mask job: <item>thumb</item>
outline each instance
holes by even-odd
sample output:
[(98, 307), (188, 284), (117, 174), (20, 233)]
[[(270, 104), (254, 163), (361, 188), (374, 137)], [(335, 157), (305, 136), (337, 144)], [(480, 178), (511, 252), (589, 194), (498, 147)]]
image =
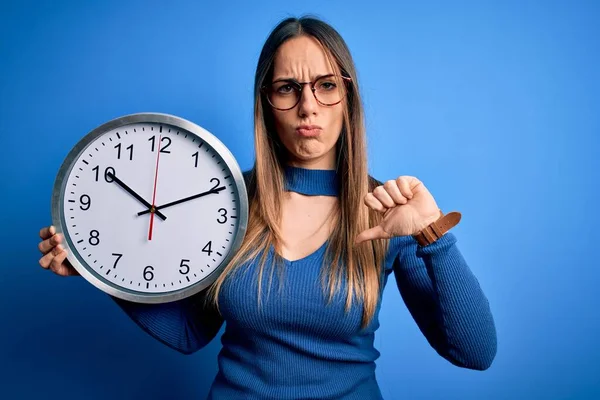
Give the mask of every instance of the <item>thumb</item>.
[(379, 224), (378, 226), (368, 229), (362, 232), (356, 237), (355, 241), (355, 245), (363, 242), (369, 240), (380, 239), (384, 239), (390, 237)]

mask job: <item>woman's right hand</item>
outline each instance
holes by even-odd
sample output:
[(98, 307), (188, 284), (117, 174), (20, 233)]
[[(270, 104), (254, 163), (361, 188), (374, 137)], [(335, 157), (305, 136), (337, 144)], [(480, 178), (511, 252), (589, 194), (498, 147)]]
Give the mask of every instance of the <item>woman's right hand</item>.
[(39, 261), (40, 265), (45, 269), (49, 269), (60, 276), (73, 276), (80, 275), (67, 259), (67, 252), (60, 243), (62, 242), (63, 238), (61, 234), (57, 234), (54, 226), (49, 226), (41, 229), (39, 234), (42, 241), (39, 243), (38, 248), (43, 255)]

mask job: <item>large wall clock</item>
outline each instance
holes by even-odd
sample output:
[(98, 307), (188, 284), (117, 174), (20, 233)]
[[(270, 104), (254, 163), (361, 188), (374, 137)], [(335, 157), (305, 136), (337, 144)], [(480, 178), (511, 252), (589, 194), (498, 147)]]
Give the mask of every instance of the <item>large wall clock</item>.
[(57, 174), (52, 195), (52, 220), (58, 231), (63, 234), (69, 261), (87, 281), (107, 293), (122, 299), (143, 303), (163, 303), (185, 298), (201, 291), (213, 283), (240, 246), (246, 231), (248, 214), (248, 200), (242, 172), (231, 152), (211, 133), (190, 121), (171, 115), (155, 113), (142, 113), (124, 116), (107, 122), (88, 133), (70, 150)]

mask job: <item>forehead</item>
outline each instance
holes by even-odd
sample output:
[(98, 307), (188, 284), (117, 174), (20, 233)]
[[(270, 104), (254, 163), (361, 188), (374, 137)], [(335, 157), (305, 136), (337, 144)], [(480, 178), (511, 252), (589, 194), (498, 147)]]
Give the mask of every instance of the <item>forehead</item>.
[(328, 60), (325, 51), (317, 40), (308, 36), (302, 36), (288, 40), (279, 47), (275, 56), (274, 63), (274, 78), (289, 77), (293, 77), (299, 79), (312, 79), (314, 76), (334, 73), (333, 69)]

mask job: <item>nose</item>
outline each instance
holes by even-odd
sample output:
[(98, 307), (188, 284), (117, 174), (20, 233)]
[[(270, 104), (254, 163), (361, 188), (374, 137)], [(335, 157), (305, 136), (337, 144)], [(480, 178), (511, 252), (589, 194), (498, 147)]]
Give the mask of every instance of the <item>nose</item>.
[(319, 105), (309, 83), (303, 85), (303, 90), (301, 91), (298, 108), (299, 116), (304, 117), (316, 114)]

